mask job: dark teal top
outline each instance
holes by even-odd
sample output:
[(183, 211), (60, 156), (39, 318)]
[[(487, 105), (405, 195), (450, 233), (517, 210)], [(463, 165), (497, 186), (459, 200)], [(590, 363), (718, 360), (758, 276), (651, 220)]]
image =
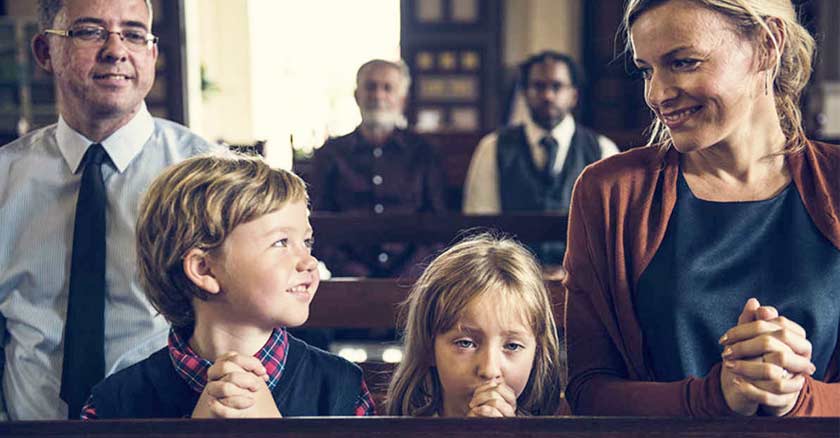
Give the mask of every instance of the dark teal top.
[(661, 246), (640, 278), (635, 294), (636, 311), (643, 333), (646, 349), (657, 381), (676, 381), (691, 376), (705, 376), (711, 367), (720, 360), (721, 349), (717, 339), (734, 326), (745, 303), (750, 297), (756, 297), (762, 305), (776, 306), (780, 314), (804, 327), (813, 348), (813, 362), (817, 368), (814, 378), (821, 380), (837, 342), (840, 317), (840, 253), (819, 231), (812, 222), (793, 183), (769, 200), (746, 202), (712, 202), (696, 198), (680, 172), (677, 190), (677, 200)]

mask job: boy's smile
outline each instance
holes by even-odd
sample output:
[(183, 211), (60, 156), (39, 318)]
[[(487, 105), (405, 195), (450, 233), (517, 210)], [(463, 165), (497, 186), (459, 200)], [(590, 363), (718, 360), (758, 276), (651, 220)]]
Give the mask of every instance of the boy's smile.
[(247, 325), (266, 330), (281, 326), (294, 327), (303, 324), (309, 317), (309, 305), (318, 287), (319, 279), (316, 259), (311, 255), (312, 231), (309, 221), (309, 212), (305, 201), (288, 203), (278, 210), (237, 226), (225, 240), (217, 256), (213, 257), (211, 269), (220, 286), (219, 307), (216, 317), (220, 320), (236, 326)]

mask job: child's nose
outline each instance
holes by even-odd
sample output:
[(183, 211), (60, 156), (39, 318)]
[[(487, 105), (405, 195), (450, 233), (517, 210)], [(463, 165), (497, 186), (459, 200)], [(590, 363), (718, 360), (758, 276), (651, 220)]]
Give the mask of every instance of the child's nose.
[(477, 374), (483, 381), (498, 381), (502, 379), (501, 360), (501, 353), (497, 351), (493, 351), (490, 349), (486, 349), (480, 356), (477, 366)]
[(304, 254), (300, 259), (297, 265), (297, 269), (300, 271), (311, 271), (317, 269), (317, 263), (318, 263), (316, 258), (310, 254)]

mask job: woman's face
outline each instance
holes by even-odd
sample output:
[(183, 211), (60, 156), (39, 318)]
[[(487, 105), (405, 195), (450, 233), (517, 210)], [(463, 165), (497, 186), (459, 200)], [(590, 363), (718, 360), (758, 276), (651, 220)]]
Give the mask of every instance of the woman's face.
[(752, 43), (742, 36), (726, 16), (688, 0), (672, 0), (642, 13), (629, 29), (635, 64), (643, 73), (645, 84), (645, 101), (669, 131), (677, 149), (684, 154), (720, 144), (739, 145), (750, 141), (750, 135), (760, 128), (759, 121), (768, 110), (775, 111), (772, 99), (763, 98), (765, 91), (766, 70), (759, 69), (759, 63)]

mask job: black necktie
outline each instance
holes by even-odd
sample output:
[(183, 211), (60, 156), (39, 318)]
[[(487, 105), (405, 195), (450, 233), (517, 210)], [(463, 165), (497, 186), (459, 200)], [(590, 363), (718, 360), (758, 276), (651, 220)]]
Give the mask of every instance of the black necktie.
[(93, 144), (88, 149), (83, 159), (84, 165), (75, 215), (68, 304), (64, 335), (64, 352), (60, 396), (69, 406), (68, 419), (78, 419), (92, 387), (102, 379), (105, 371), (104, 342), (105, 257), (106, 195), (101, 166), (107, 155), (101, 144)]
[(558, 144), (554, 137), (547, 135), (540, 140), (540, 145), (545, 149), (546, 155), (545, 175), (550, 177), (554, 166), (554, 162), (556, 159), (558, 147)]

